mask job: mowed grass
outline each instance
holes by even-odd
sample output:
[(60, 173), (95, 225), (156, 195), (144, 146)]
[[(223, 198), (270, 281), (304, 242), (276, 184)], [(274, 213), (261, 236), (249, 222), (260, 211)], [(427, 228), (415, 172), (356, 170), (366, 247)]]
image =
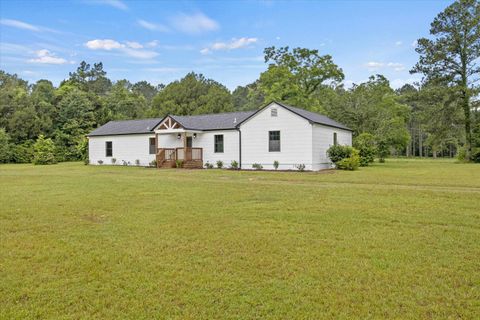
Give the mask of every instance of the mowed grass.
[(52, 166), (0, 165), (0, 319), (265, 319), (480, 319), (480, 166), (449, 161), (390, 160), (385, 164), (379, 164), (353, 172), (332, 171), (320, 173), (253, 172), (220, 170), (160, 170), (131, 167), (85, 166), (79, 163), (64, 163)]

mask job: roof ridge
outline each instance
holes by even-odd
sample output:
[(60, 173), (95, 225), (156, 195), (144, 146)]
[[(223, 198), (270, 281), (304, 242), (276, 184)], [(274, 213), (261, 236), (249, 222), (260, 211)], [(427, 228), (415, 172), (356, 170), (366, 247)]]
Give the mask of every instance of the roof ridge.
[(111, 120), (108, 122), (106, 123), (113, 122), (117, 122), (134, 121), (145, 121), (163, 119), (164, 118), (156, 117), (154, 118), (148, 118), (136, 119), (132, 119), (116, 120)]
[(209, 113), (194, 115), (182, 115), (168, 114), (169, 116), (178, 117), (191, 117), (208, 116), (223, 115), (227, 114), (242, 113), (248, 113), (255, 112), (258, 110), (247, 110), (243, 111), (233, 111), (229, 112), (213, 113)]

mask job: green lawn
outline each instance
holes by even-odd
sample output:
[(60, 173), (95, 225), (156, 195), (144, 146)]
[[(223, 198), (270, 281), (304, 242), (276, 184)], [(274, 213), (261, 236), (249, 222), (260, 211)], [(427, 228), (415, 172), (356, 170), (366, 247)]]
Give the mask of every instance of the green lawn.
[(66, 163), (50, 166), (0, 165), (0, 319), (19, 319), (157, 319), (253, 319), (369, 319), (480, 319), (480, 166), (449, 161), (407, 160), (389, 160), (384, 166), (379, 164), (353, 172), (293, 173), (277, 172), (237, 172), (225, 170), (161, 170), (131, 167), (85, 166), (79, 163)]

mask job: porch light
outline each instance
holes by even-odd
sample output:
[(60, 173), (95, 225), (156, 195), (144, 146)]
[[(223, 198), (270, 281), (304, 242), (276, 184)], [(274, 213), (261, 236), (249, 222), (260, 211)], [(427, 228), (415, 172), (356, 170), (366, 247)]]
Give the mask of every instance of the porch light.
[(177, 139), (181, 139), (181, 134), (177, 134)]
[(195, 132), (193, 135), (193, 139), (196, 139), (197, 135)]

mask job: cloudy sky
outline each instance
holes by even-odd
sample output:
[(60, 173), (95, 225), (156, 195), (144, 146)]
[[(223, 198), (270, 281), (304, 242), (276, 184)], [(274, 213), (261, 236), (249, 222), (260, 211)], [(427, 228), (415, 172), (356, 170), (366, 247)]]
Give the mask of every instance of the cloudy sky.
[(57, 84), (83, 60), (92, 63), (101, 61), (110, 78), (116, 80), (126, 78), (132, 82), (146, 80), (155, 84), (167, 83), (180, 78), (190, 71), (201, 73), (224, 84), (230, 89), (253, 82), (266, 67), (263, 58), (263, 48), (274, 45), (317, 49), (323, 54), (329, 54), (344, 71), (346, 86), (364, 81), (372, 74), (381, 73), (388, 77), (394, 87), (420, 79), (407, 73), (417, 60), (414, 45), (416, 39), (428, 35), (430, 21), (452, 1), (320, 1), (314, 2), (236, 1), (213, 1), (205, 2), (171, 1), (74, 0), (70, 1), (16, 1), (0, 0), (0, 68), (30, 81), (46, 78)]

